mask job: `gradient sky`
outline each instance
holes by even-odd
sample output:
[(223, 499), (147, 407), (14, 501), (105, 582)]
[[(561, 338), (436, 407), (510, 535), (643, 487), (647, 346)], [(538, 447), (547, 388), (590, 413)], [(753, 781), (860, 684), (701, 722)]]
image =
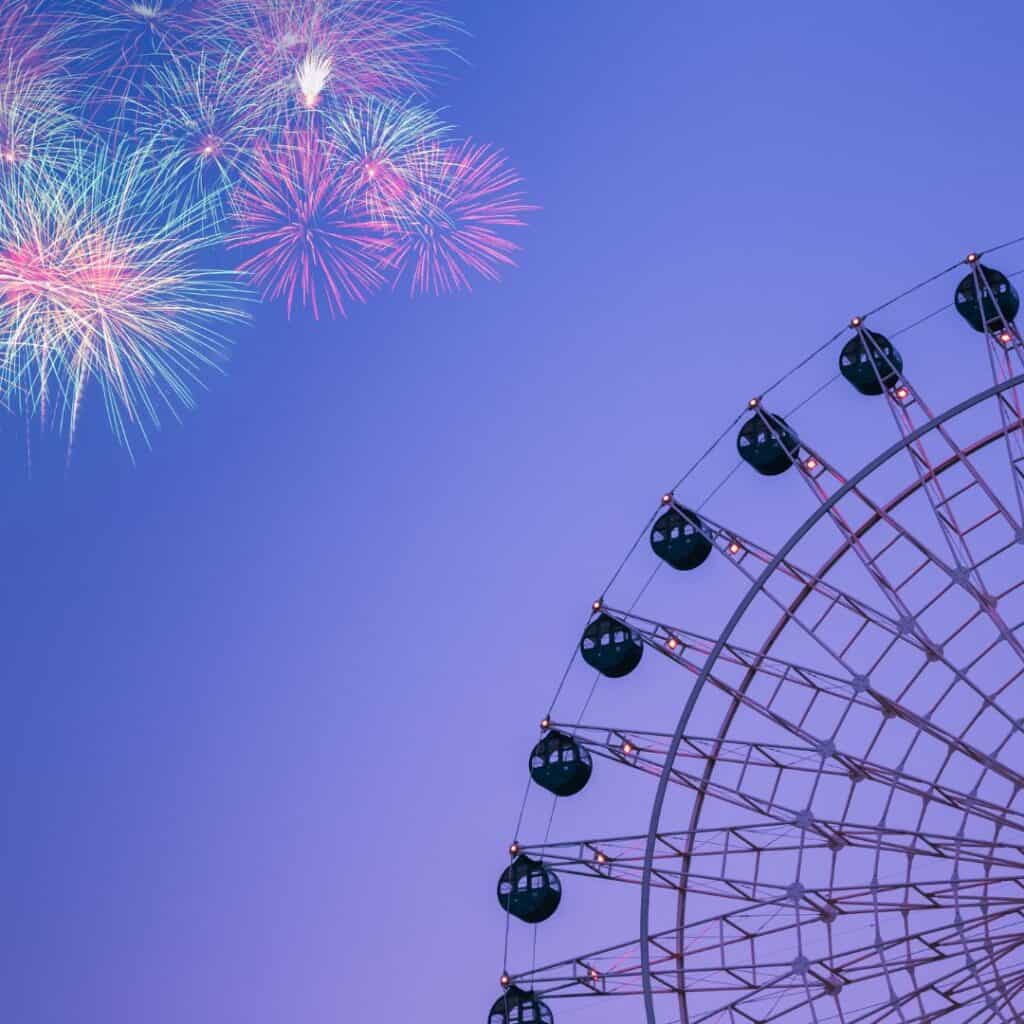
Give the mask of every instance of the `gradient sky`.
[(98, 409), (91, 410), (68, 467), (59, 440), (33, 442), (30, 473), (18, 423), (3, 426), (3, 685), (0, 1018), (24, 1024), (324, 1024), (347, 1020), (481, 1021), (496, 993), (504, 922), (493, 893), (521, 793), (527, 752), (590, 600), (650, 511), (652, 500), (756, 391), (862, 304), (888, 296), (966, 252), (1023, 233), (1020, 4), (851, 3), (459, 2), (448, 6), (470, 33), (459, 44), (467, 63), (439, 94), (457, 125), (508, 150), (536, 204), (519, 269), (470, 295), (441, 299), (378, 298), (343, 321), (318, 323), (265, 306), (193, 416), (162, 431), (134, 467), (108, 438)]

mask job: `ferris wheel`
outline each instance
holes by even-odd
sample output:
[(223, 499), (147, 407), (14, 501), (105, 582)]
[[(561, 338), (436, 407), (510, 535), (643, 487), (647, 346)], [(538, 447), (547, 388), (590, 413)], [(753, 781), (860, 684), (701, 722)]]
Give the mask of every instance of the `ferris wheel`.
[[(835, 378), (792, 409), (782, 405), (785, 377), (750, 403), (675, 487), (663, 495), (608, 587), (595, 601), (529, 758), (528, 789), (496, 888), (505, 920), (505, 962), (488, 1024), (539, 1024), (646, 1020), (652, 1024), (1011, 1022), (1024, 1020), (1024, 340), (1015, 322), (1020, 302), (1007, 261), (1019, 240), (971, 255), (850, 322), (797, 367), (826, 359)], [(841, 403), (853, 403), (857, 418), (828, 414)], [(828, 435), (820, 423), (845, 424)]]

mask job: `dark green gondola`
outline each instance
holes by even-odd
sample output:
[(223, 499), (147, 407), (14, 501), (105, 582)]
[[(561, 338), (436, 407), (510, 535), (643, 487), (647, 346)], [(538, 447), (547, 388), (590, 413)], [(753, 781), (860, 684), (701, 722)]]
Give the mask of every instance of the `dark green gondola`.
[(534, 747), (530, 756), (530, 773), (533, 780), (544, 789), (558, 796), (572, 796), (581, 791), (589, 780), (592, 772), (592, 760), (590, 754), (571, 736), (553, 729), (545, 735)]
[(742, 426), (737, 437), (737, 448), (741, 457), (758, 472), (767, 476), (776, 476), (789, 469), (799, 452), (799, 439), (781, 416), (764, 412), (757, 412)]
[(712, 543), (701, 530), (701, 521), (695, 513), (687, 509), (670, 507), (654, 522), (650, 536), (650, 543), (655, 554), (674, 569), (685, 571), (697, 568), (706, 560), (712, 549)]
[(997, 270), (978, 264), (976, 277), (974, 271), (965, 276), (958, 285), (955, 294), (955, 308), (974, 330), (982, 333), (989, 332), (996, 333), (1014, 321), (1020, 307), (1020, 297), (1006, 276)]
[(587, 625), (580, 642), (580, 649), (584, 661), (607, 677), (620, 678), (631, 672), (640, 662), (643, 652), (643, 641), (624, 624), (602, 612)]
[(488, 1024), (553, 1024), (553, 1015), (547, 1006), (532, 992), (525, 991), (511, 984), (492, 1006), (488, 1016)]
[(863, 395), (876, 396), (895, 387), (899, 381), (903, 368), (903, 359), (887, 337), (877, 332), (863, 330), (847, 342), (840, 353), (839, 368), (844, 378), (848, 381)]
[(520, 854), (501, 875), (497, 889), (498, 899), (503, 909), (524, 922), (539, 923), (549, 918), (558, 907), (561, 897), (561, 886), (557, 875), (540, 861), (536, 861), (524, 854)]

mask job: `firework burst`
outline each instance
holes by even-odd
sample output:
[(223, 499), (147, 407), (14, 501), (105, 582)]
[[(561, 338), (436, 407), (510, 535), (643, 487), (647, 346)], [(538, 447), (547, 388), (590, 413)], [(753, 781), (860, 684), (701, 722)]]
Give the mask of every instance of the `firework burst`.
[(501, 268), (514, 265), (513, 254), (520, 248), (502, 233), (505, 229), (524, 225), (523, 214), (533, 208), (526, 203), (519, 187), (521, 180), (500, 151), (468, 141), (452, 146), (434, 142), (424, 147), (409, 161), (413, 182), (401, 202), (402, 212), (394, 217), (389, 227), (389, 249), (383, 263), (400, 278), (409, 273), (411, 294), (429, 292), (444, 293), (471, 288), (470, 272), (489, 280), (499, 280)]
[(379, 0), (230, 0), (216, 4), (211, 1), (203, 11), (210, 36), (221, 48), (249, 50), (253, 55), (253, 68), (260, 76), (277, 115), (291, 121), (299, 114), (319, 109), (323, 104), (336, 105), (364, 96), (395, 97), (422, 91), (437, 75), (436, 59), (453, 24), (421, 0), (400, 4)]
[(31, 161), (56, 158), (80, 124), (70, 111), (77, 97), (76, 82), (70, 73), (71, 55), (67, 48), (67, 31), (61, 22), (38, 3), (16, 2), (0, 9), (0, 170), (19, 169)]
[(368, 98), (348, 104), (328, 118), (326, 135), (351, 204), (365, 219), (380, 225), (383, 231), (390, 229), (406, 210), (406, 200), (412, 183), (420, 176), (419, 156), (428, 151), (428, 145), (442, 138), (451, 129), (432, 112), (422, 107), (403, 102)]
[(261, 147), (237, 194), (236, 227), (229, 244), (251, 251), (239, 268), (249, 276), (266, 300), (285, 299), (289, 316), (297, 300), (317, 317), (324, 302), (331, 316), (344, 315), (346, 299), (362, 301), (384, 282), (378, 267), (382, 244), (376, 225), (353, 214), (347, 191), (327, 148), (315, 132), (308, 130), (287, 133), (279, 143)]
[[(516, 176), (498, 150), (449, 140), (451, 128), (423, 104), (455, 26), (436, 9), (440, 0), (0, 0), (0, 400), (74, 436), (84, 409), (103, 403), (112, 431), (126, 444), (158, 423), (158, 414), (187, 407), (205, 372), (222, 360), (227, 328), (240, 317), (244, 278), (266, 299), (336, 317), (387, 283), (409, 279), (412, 294), (467, 289), (473, 277), (496, 278), (518, 247), (506, 237), (527, 209)], [(237, 272), (210, 270), (224, 255), (204, 251), (221, 241), (241, 254)]]
[(172, 181), (178, 185), (189, 203), (195, 202), (212, 228), (221, 226), (234, 187), (251, 156), (260, 125), (258, 91), (253, 77), (248, 73), (249, 57), (245, 51), (216, 58), (203, 53), (196, 59), (176, 59), (153, 73), (132, 116), (138, 133)]
[(74, 435), (85, 399), (93, 391), (101, 396), (114, 435), (128, 445), (131, 427), (142, 432), (157, 422), (161, 407), (174, 411), (192, 404), (191, 392), (204, 372), (221, 361), (225, 346), (222, 331), (242, 317), (239, 289), (232, 274), (203, 269), (195, 261), (203, 242), (192, 232), (188, 215), (167, 200), (172, 191), (154, 173), (152, 162), (144, 151), (108, 153), (97, 147), (80, 148), (71, 164), (59, 176), (39, 172), (0, 178), (0, 381), (8, 403), (26, 413), (37, 413)]

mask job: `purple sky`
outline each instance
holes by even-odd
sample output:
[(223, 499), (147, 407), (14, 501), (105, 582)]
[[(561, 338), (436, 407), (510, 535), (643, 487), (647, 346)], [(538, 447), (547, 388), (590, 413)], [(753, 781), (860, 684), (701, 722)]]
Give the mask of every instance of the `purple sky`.
[[(480, 1021), (496, 994), (504, 923), (492, 893), (522, 792), (527, 752), (591, 599), (647, 516), (654, 499), (747, 399), (863, 304), (892, 294), (965, 252), (1022, 233), (1020, 5), (764, 4), (460, 3), (449, 8), (470, 30), (459, 46), (468, 63), (440, 93), (456, 124), (507, 149), (536, 204), (520, 265), (503, 284), (445, 300), (383, 297), (332, 324), (262, 306), (229, 367), (182, 426), (168, 425), (134, 468), (109, 440), (98, 408), (87, 416), (69, 469), (59, 441), (35, 446), (30, 475), (16, 422), (4, 429), (4, 695), (2, 775), (0, 1018), (26, 1024), (285, 1024), (367, 1020)], [(597, 919), (621, 910), (595, 901), (586, 910)], [(628, 939), (638, 926), (627, 910), (617, 929)]]

